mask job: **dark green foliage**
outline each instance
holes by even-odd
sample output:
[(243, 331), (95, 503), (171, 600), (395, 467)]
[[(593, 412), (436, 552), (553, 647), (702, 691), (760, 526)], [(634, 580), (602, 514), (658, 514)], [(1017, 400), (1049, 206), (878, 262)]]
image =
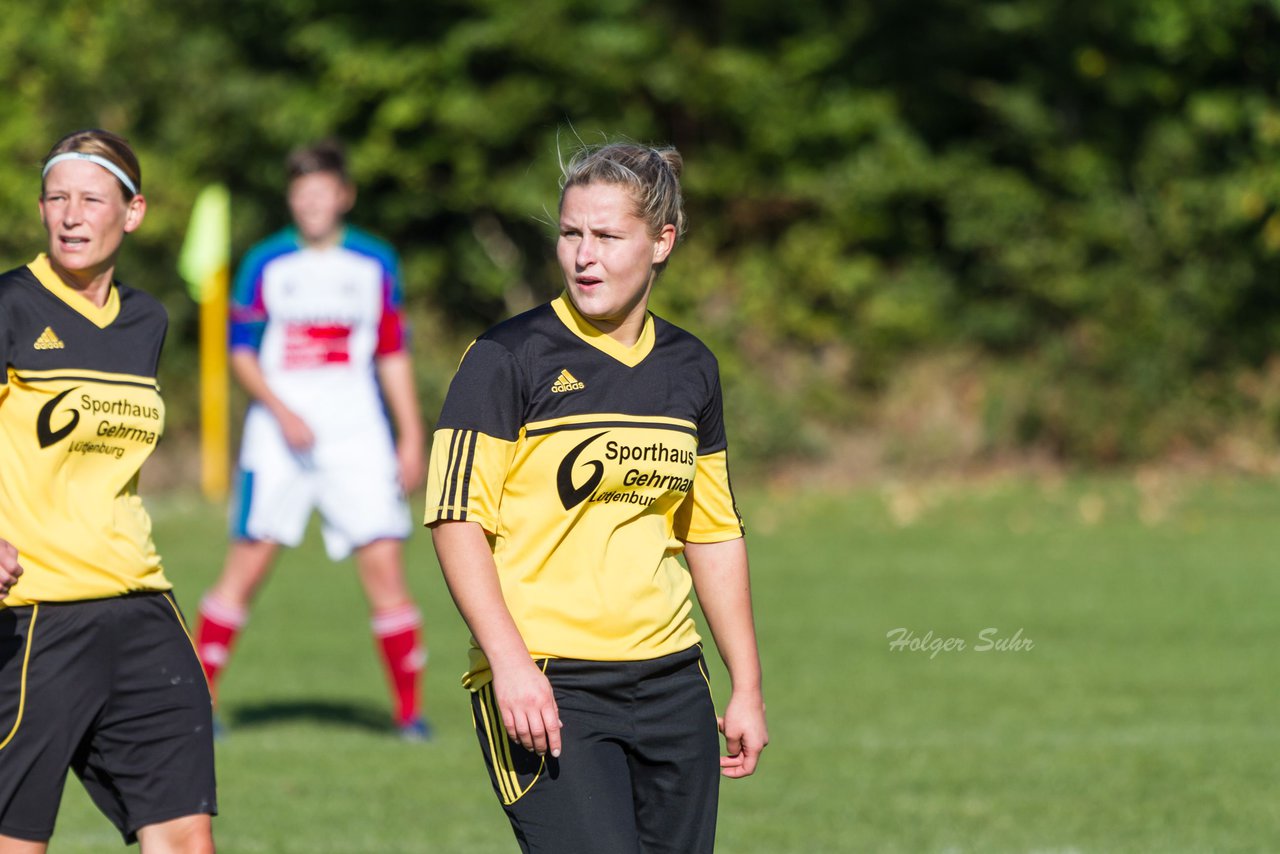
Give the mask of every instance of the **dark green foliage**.
[[(56, 0), (10, 5), (0, 36), (0, 78), (11, 97), (0, 139), (0, 199), (13, 214), (0, 246), (11, 264), (26, 260), (41, 241), (32, 208), (39, 159), (53, 139), (76, 126), (104, 125), (128, 135), (141, 151), (151, 214), (121, 263), (125, 278), (162, 295), (175, 319), (172, 369), (190, 367), (194, 314), (172, 269), (191, 201), (203, 182), (223, 179), (234, 191), (236, 253), (283, 220), (281, 158), (294, 145), (331, 134), (349, 143), (361, 195), (354, 220), (388, 237), (403, 251), (413, 315), (438, 335), (419, 346), (424, 372), (447, 373), (469, 334), (560, 289), (551, 254), (558, 154), (609, 136), (674, 143), (684, 152), (691, 231), (660, 284), (655, 307), (715, 344), (741, 406), (735, 423), (749, 455), (774, 458), (813, 449), (814, 435), (795, 442), (801, 424), (872, 426), (903, 365), (938, 353), (970, 353), (982, 394), (1000, 414), (988, 423), (982, 454), (1034, 447), (1088, 462), (1151, 456), (1182, 445), (1209, 446), (1225, 431), (1259, 432), (1249, 391), (1280, 328), (1280, 176), (1280, 107), (1275, 103), (1280, 15), (1272, 5), (1241, 0), (1081, 3), (1040, 0), (767, 4), (754, 0), (703, 3), (462, 0), (424, 5), (375, 0), (124, 0), (110, 4)], [(442, 383), (424, 380), (429, 411)]]

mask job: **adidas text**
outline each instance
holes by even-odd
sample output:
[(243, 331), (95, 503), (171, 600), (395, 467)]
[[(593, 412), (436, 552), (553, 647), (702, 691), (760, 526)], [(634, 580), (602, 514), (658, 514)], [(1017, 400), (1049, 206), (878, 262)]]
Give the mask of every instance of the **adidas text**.
[(39, 350), (65, 349), (65, 343), (56, 335), (50, 327), (46, 327), (34, 343), (34, 349)]
[(559, 376), (553, 384), (551, 390), (552, 394), (564, 393), (585, 389), (585, 384), (577, 379), (566, 370), (562, 370)]

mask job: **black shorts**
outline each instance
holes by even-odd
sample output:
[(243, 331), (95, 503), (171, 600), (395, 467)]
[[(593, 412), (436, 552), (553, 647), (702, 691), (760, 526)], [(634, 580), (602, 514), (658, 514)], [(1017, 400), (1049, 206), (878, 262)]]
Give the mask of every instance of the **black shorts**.
[(523, 852), (606, 854), (696, 854), (713, 851), (718, 800), (720, 747), (715, 712), (699, 646), (658, 659), (632, 662), (598, 662), (562, 659), (538, 660), (552, 684), (563, 728), (561, 757), (539, 757), (506, 736), (490, 683), (472, 694), (473, 718), (492, 783)]
[(52, 834), (68, 768), (74, 770), (96, 804), (119, 829), (127, 843), (135, 842), (138, 828), (188, 815), (216, 813), (210, 696), (201, 667), (176, 604), (168, 594), (148, 593), (109, 599), (0, 608), (0, 834), (37, 842), (47, 841)]

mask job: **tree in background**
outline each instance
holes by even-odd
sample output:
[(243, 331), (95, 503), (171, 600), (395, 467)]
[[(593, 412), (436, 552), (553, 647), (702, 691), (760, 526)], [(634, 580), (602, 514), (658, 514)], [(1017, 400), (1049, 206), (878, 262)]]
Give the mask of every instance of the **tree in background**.
[[(194, 315), (172, 270), (194, 192), (212, 178), (227, 182), (234, 196), (236, 248), (283, 221), (277, 164), (292, 145), (332, 134), (349, 143), (365, 224), (402, 246), (410, 300), (418, 315), (427, 411), (440, 398), (462, 342), (477, 329), (553, 294), (549, 187), (559, 151), (614, 135), (675, 143), (686, 155), (691, 238), (655, 294), (656, 309), (708, 338), (724, 358), (736, 445), (761, 459), (805, 451), (829, 432), (920, 418), (913, 381), (955, 399), (975, 438), (952, 452), (979, 456), (1040, 447), (1067, 459), (1106, 462), (1213, 444), (1227, 431), (1268, 443), (1280, 408), (1280, 369), (1267, 368), (1280, 312), (1275, 287), (1280, 249), (1280, 111), (1275, 102), (1280, 63), (1273, 50), (1280, 14), (1271, 4), (1232, 0), (1155, 3), (1040, 0), (768, 4), (755, 0), (684, 4), (627, 0), (458, 0), (422, 7), (385, 0), (55, 1), (10, 8), (0, 29), (0, 75), (11, 104), (0, 127), (0, 195), (12, 211), (34, 202), (40, 155), (32, 145), (76, 126), (103, 125), (128, 134), (143, 155), (151, 228), (131, 248), (139, 285), (163, 296), (176, 322), (169, 370), (190, 369)], [(39, 236), (20, 224), (0, 238), (11, 264), (27, 259)]]

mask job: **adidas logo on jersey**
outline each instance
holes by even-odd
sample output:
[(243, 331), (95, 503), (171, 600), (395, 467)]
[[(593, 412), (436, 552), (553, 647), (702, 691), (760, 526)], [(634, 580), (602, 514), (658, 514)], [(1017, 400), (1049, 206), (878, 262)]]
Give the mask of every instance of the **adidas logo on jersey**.
[(570, 392), (585, 389), (585, 384), (578, 380), (570, 373), (566, 370), (562, 370), (560, 374), (552, 386), (551, 391), (554, 394)]
[(66, 344), (54, 333), (51, 327), (46, 327), (33, 345), (35, 350), (43, 350), (64, 349)]

